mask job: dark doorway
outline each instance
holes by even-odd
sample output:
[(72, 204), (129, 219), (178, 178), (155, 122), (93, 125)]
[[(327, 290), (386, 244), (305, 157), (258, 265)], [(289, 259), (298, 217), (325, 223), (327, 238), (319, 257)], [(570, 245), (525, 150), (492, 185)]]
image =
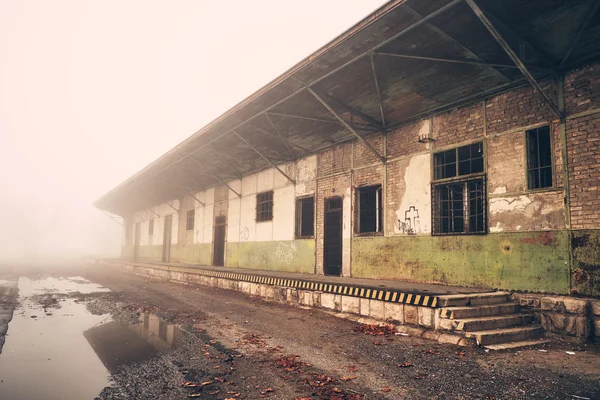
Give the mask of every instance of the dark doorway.
[(171, 239), (172, 233), (172, 215), (165, 216), (163, 235), (163, 247), (162, 262), (170, 262)]
[(224, 266), (225, 244), (226, 222), (226, 216), (219, 216), (215, 218), (214, 234), (213, 265), (216, 266)]
[(141, 227), (141, 223), (137, 222), (135, 226), (135, 232), (134, 251), (134, 259), (138, 261), (139, 256), (140, 238)]
[(324, 239), (324, 275), (335, 275), (340, 276), (342, 271), (342, 197), (333, 197), (325, 199)]

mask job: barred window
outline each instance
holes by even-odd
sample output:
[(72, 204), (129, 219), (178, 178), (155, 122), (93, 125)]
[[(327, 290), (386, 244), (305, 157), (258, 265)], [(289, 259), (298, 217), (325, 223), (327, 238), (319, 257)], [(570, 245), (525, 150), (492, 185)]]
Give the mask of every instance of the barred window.
[(273, 218), (273, 191), (257, 194), (256, 201), (257, 199), (256, 208), (256, 222), (271, 221)]
[(434, 234), (480, 234), (486, 232), (486, 217), (485, 206), (486, 202), (485, 179), (481, 178), (433, 185), (433, 228)]
[[(486, 188), (484, 172), (484, 161), (483, 144), (480, 142), (459, 147), (434, 154), (434, 182), (432, 186), (432, 206), (433, 235), (460, 234), (482, 234), (487, 232), (486, 209)], [(443, 180), (443, 182), (435, 182), (435, 180)]]
[(296, 237), (310, 237), (314, 236), (314, 197), (305, 198), (297, 199), (296, 204)]
[(552, 157), (550, 131), (549, 126), (539, 128), (530, 130), (526, 132), (527, 150), (527, 163), (528, 185), (528, 189), (536, 189), (548, 187), (552, 187)]
[(383, 232), (383, 211), (382, 188), (381, 184), (357, 189), (357, 206), (358, 214), (356, 222), (356, 233), (368, 233)]
[(154, 219), (150, 219), (149, 221), (148, 232), (149, 235), (153, 235), (154, 231)]
[(195, 217), (195, 210), (189, 210), (187, 211), (186, 220), (186, 230), (192, 230), (194, 229)]

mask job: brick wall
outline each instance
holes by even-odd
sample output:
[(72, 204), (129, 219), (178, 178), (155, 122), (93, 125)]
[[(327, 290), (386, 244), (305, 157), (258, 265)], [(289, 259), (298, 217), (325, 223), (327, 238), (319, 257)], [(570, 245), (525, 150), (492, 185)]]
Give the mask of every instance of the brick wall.
[[(358, 141), (352, 146), (353, 152), (353, 168), (358, 168), (378, 163), (382, 164), (381, 160), (363, 143)], [(365, 138), (365, 139), (379, 154), (383, 156), (385, 155), (384, 148), (384, 137), (380, 135), (372, 135)]]
[(342, 144), (344, 145), (336, 146), (319, 154), (318, 161), (318, 176), (326, 176), (343, 171), (347, 171), (351, 169), (352, 157), (352, 144)]
[(523, 191), (527, 189), (527, 185), (525, 172), (526, 168), (525, 143), (525, 139), (524, 132), (520, 131), (509, 134), (492, 137), (487, 140), (487, 147), (486, 151), (488, 170), (488, 189), (490, 194), (507, 192), (511, 193)]
[(600, 227), (600, 112), (567, 121), (566, 126), (568, 157), (568, 169), (570, 188), (571, 223), (574, 229), (588, 229)]
[(565, 106), (567, 114), (571, 115), (600, 107), (600, 65), (593, 65), (584, 67), (571, 71), (565, 78), (564, 82)]
[[(487, 100), (486, 108), (487, 130), (488, 135), (505, 132), (512, 129), (524, 127), (545, 122), (549, 123), (555, 117), (550, 108), (545, 101), (542, 95), (529, 86), (527, 86), (497, 96)], [(557, 104), (557, 88), (556, 83), (552, 82), (543, 84), (542, 87), (552, 100)]]
[(477, 139), (484, 137), (484, 116), (482, 104), (480, 103), (474, 105), (439, 114), (433, 117), (433, 127), (434, 147), (439, 148)]
[(387, 150), (388, 158), (392, 159), (403, 156), (414, 154), (421, 152), (426, 151), (426, 145), (418, 142), (419, 134), (422, 130), (427, 131), (429, 130), (429, 121), (420, 121), (404, 126), (398, 128), (389, 133), (387, 139)]

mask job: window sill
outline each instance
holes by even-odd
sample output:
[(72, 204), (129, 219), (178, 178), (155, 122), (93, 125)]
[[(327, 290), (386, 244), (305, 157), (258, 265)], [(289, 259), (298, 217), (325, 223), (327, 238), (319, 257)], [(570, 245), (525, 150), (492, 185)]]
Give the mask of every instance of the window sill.
[(433, 233), (430, 235), (439, 237), (460, 236), (481, 236), (486, 235), (488, 234), (487, 230), (486, 232), (476, 232), (472, 233), (468, 232), (444, 233)]
[(501, 198), (506, 197), (523, 195), (532, 194), (536, 194), (553, 192), (557, 192), (564, 191), (564, 186), (553, 186), (555, 187), (550, 187), (538, 189), (528, 189), (520, 191), (500, 193), (489, 193), (487, 197), (491, 199), (494, 198)]
[(295, 236), (294, 239), (301, 240), (311, 239), (315, 239), (315, 238), (314, 234), (313, 236)]
[(382, 232), (355, 232), (354, 235), (354, 237), (369, 237), (380, 236), (384, 236), (384, 233)]

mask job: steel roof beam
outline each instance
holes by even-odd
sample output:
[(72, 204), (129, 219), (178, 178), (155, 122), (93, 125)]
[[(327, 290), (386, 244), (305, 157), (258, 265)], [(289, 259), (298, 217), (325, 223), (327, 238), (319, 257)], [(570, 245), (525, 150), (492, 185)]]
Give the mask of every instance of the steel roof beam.
[[(362, 58), (369, 55), (374, 51), (388, 44), (424, 24), (431, 19), (437, 17), (465, 0), (452, 0), (452, 1), (427, 15), (420, 20), (415, 22), (389, 38), (358, 55), (341, 65), (337, 67), (318, 78), (307, 84), (309, 88), (338, 72)], [(233, 132), (240, 127), (256, 118), (263, 113), (268, 111), (274, 108), (297, 95), (305, 89), (305, 86), (294, 91), (282, 99), (269, 106), (228, 130), (218, 135), (214, 138), (183, 156), (172, 162), (158, 171), (152, 174), (143, 181), (137, 183), (140, 184), (151, 178), (204, 148), (228, 133)], [(126, 184), (125, 181), (122, 185)]]
[(292, 157), (292, 159), (296, 159), (297, 157), (295, 153), (292, 149), (288, 143), (288, 141), (284, 138), (280, 132), (276, 127), (270, 118), (268, 114), (269, 113), (265, 113), (265, 116), (269, 123), (285, 145)]
[(572, 54), (579, 42), (584, 32), (587, 28), (597, 12), (600, 7), (600, 0), (590, 0), (591, 6), (589, 11), (586, 15), (583, 21), (580, 26), (576, 36), (563, 57), (559, 65), (559, 68), (562, 68), (567, 62), (570, 58)]
[(207, 169), (206, 167), (193, 157), (189, 158), (202, 169), (225, 186), (240, 198), (241, 198), (241, 194), (239, 193), (235, 190), (228, 184), (216, 175)]
[[(380, 122), (376, 120), (372, 117), (353, 107), (341, 101), (330, 96), (325, 94), (319, 93), (320, 96), (326, 98), (331, 102), (335, 104), (349, 113), (363, 120), (372, 126), (381, 130), (384, 130), (384, 125)], [(345, 121), (344, 125), (349, 123)]]
[(230, 158), (216, 149), (214, 145), (210, 145), (209, 148), (218, 155), (223, 162), (233, 171), (238, 179), (242, 179), (242, 175), (239, 170), (235, 167), (228, 161), (225, 159)]
[(383, 164), (385, 164), (386, 160), (384, 156), (380, 155), (374, 147), (369, 143), (363, 137), (357, 133), (355, 129), (351, 126), (323, 99), (312, 89), (309, 86), (305, 89), (314, 96), (323, 106), (343, 124), (352, 134), (368, 148), (380, 159)]
[(164, 203), (167, 204), (167, 205), (178, 213), (179, 213), (179, 210), (170, 204), (170, 201), (168, 201)]
[(374, 58), (374, 54), (371, 54), (370, 60), (371, 62), (371, 67), (375, 86), (380, 110), (382, 124), (383, 128), (387, 126), (383, 104), (382, 96), (381, 94), (378, 77)]
[(511, 36), (520, 43), (526, 47), (528, 47), (532, 53), (548, 66), (551, 70), (555, 72), (558, 66), (547, 56), (513, 30), (510, 26), (497, 16), (485, 8), (480, 6), (478, 6), (481, 12), (485, 13), (486, 17), (492, 20), (495, 25), (504, 30), (507, 34)]
[(523, 63), (507, 43), (499, 32), (479, 7), (474, 0), (465, 0), (468, 5), (486, 28), (496, 40), (515, 64), (530, 83), (534, 89), (540, 92), (551, 109), (561, 120), (564, 119), (564, 115), (552, 101), (538, 83)]
[[(277, 135), (279, 134), (274, 134), (260, 127), (253, 124), (254, 123), (248, 123), (251, 127), (277, 139), (284, 140)], [(292, 146), (299, 148), (301, 150), (306, 153), (310, 153), (306, 148), (290, 142)], [(296, 159), (292, 156), (292, 160)]]
[[(432, 22), (427, 22), (425, 25), (446, 40), (453, 43), (459, 47), (470, 56), (481, 63), (485, 61), (482, 59), (468, 48), (448, 34)], [(507, 81), (512, 81), (511, 77), (507, 75), (493, 66), (489, 66), (496, 74), (500, 78)], [(408, 11), (411, 15), (419, 20), (423, 18), (423, 16), (409, 6), (405, 4), (404, 9)]]
[[(441, 58), (421, 56), (417, 56), (413, 55), (392, 53), (382, 52), (377, 52), (374, 54), (378, 55), (401, 58), (423, 60), (439, 62), (452, 63), (472, 65), (481, 66), (488, 66), (501, 68), (514, 69), (518, 69), (518, 66), (514, 65), (505, 64), (489, 63), (482, 61), (463, 60), (455, 59)], [(539, 69), (548, 72), (554, 73), (554, 71), (542, 66), (532, 65), (528, 64), (527, 67)]]
[(239, 138), (249, 147), (262, 158), (266, 161), (274, 168), (293, 184), (295, 185), (296, 183), (294, 179), (293, 179), (289, 176), (274, 163), (266, 157), (252, 145), (234, 130), (233, 129), (233, 133)]
[(275, 112), (268, 112), (264, 113), (268, 116), (268, 115), (272, 115), (286, 118), (290, 118), (304, 120), (319, 122), (338, 124), (339, 124), (339, 121), (335, 119), (329, 119), (310, 117), (294, 115)]

